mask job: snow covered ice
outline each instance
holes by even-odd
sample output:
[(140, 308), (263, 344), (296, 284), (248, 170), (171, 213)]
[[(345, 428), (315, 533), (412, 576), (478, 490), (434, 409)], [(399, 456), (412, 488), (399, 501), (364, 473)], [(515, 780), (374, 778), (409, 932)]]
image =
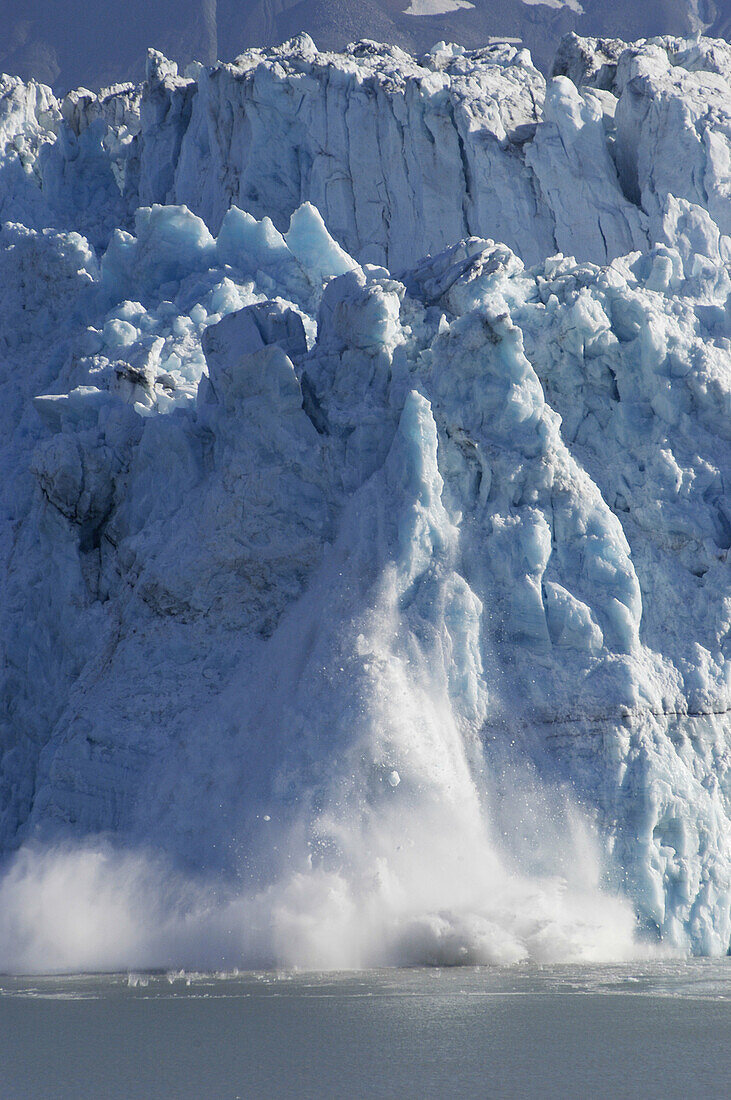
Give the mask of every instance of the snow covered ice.
[(498, 45), (473, 53), (441, 43), (419, 62), (395, 48), (360, 42), (342, 55), (320, 54), (307, 36), (182, 76), (152, 53), (146, 83), (55, 99), (48, 88), (5, 77), (0, 84), (1, 627), (0, 967), (30, 969), (159, 965), (357, 965), (622, 958), (649, 948), (724, 954), (731, 934), (731, 826), (729, 821), (731, 292), (731, 48), (724, 42), (663, 39), (633, 45), (565, 39), (547, 86), (526, 51)]

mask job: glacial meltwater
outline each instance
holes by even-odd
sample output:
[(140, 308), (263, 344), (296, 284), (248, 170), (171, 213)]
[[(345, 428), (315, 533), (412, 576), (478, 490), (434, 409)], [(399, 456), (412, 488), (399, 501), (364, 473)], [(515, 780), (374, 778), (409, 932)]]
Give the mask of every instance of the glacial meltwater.
[(3, 1100), (230, 1100), (237, 1098), (369, 1098), (534, 1098), (564, 1100), (726, 1099), (731, 1076), (731, 960), (698, 959), (629, 966), (532, 966), (391, 970), (337, 973), (142, 974), (0, 978), (0, 1095)]

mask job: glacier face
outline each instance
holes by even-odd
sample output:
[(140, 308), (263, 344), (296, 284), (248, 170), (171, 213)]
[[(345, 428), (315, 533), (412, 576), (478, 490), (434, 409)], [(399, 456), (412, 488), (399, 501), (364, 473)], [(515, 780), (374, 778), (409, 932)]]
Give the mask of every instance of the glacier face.
[(181, 78), (174, 64), (151, 52), (144, 86), (118, 85), (97, 95), (80, 90), (57, 102), (43, 86), (5, 77), (0, 102), (4, 220), (81, 231), (97, 247), (105, 247), (114, 228), (131, 229), (138, 206), (184, 203), (216, 232), (232, 203), (258, 217), (269, 216), (281, 232), (303, 200), (315, 203), (334, 236), (357, 259), (400, 271), (469, 234), (504, 241), (529, 264), (557, 251), (601, 263), (661, 241), (664, 197), (671, 194), (707, 208), (723, 233), (728, 232), (728, 94), (731, 48), (724, 42), (661, 39), (629, 49), (624, 43), (566, 39), (548, 85), (525, 51), (501, 44), (471, 52), (441, 43), (418, 62), (398, 48), (358, 42), (344, 54), (320, 54), (305, 34), (277, 50), (248, 50), (233, 64), (208, 69), (193, 64)]
[(44, 86), (5, 76), (0, 101), (2, 216), (39, 229), (48, 225), (82, 232), (97, 247), (105, 247), (114, 228), (132, 229), (135, 209), (155, 204), (185, 204), (215, 232), (232, 203), (258, 217), (269, 216), (281, 232), (303, 201), (314, 202), (334, 236), (360, 262), (384, 264), (397, 273), (469, 234), (504, 241), (529, 264), (559, 251), (599, 263), (661, 241), (665, 196), (670, 194), (706, 208), (724, 234), (729, 231), (728, 100), (731, 47), (722, 41), (661, 39), (638, 45), (566, 38), (547, 86), (526, 51), (502, 44), (471, 52), (441, 43), (418, 62), (398, 48), (358, 42), (344, 54), (319, 54), (311, 39), (304, 35), (274, 50), (248, 50), (233, 63), (209, 69), (193, 64), (181, 78), (175, 65), (151, 51), (144, 86), (117, 85), (96, 95), (79, 89), (58, 103)]
[[(731, 299), (728, 185), (731, 52), (725, 43), (665, 40), (628, 46), (567, 39), (547, 87), (523, 50), (437, 47), (423, 64), (394, 49), (362, 44), (341, 55), (321, 55), (306, 40), (182, 78), (158, 54), (151, 57), (147, 84), (56, 101), (47, 89), (5, 78), (0, 99), (2, 322), (2, 697), (0, 966), (154, 964), (198, 957), (193, 924), (218, 959), (319, 965), (614, 957), (630, 949), (635, 923), (677, 951), (725, 952), (730, 929), (729, 723)], [(156, 933), (90, 954), (49, 915), (77, 881), (102, 926), (142, 895)], [(161, 877), (169, 900), (148, 901)]]

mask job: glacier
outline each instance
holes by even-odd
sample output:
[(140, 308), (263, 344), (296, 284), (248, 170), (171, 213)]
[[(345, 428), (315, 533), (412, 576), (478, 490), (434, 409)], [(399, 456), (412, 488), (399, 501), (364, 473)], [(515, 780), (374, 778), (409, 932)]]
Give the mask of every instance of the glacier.
[(49, 88), (4, 76), (0, 82), (1, 457), (0, 968), (25, 970), (192, 965), (344, 966), (614, 959), (649, 950), (721, 955), (731, 939), (731, 839), (729, 765), (731, 470), (731, 46), (709, 39), (612, 42), (567, 37), (547, 82), (524, 50), (498, 44), (476, 52), (441, 43), (422, 59), (367, 41), (329, 55), (304, 35), (274, 50), (249, 50), (232, 65), (177, 67), (151, 52), (146, 83), (54, 98)]

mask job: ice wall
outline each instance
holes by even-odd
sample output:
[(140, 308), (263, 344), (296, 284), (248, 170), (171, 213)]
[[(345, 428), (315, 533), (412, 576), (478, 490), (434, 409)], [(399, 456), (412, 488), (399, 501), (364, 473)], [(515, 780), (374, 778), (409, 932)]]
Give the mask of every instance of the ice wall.
[(269, 216), (281, 232), (303, 200), (315, 203), (336, 239), (360, 262), (383, 263), (397, 273), (468, 235), (503, 241), (529, 264), (557, 251), (600, 263), (660, 241), (664, 202), (668, 193), (707, 208), (722, 231), (728, 232), (728, 114), (730, 47), (724, 41), (660, 39), (634, 46), (569, 38), (562, 47), (549, 86), (524, 51), (503, 44), (472, 52), (441, 43), (418, 62), (396, 47), (360, 42), (342, 54), (320, 53), (306, 34), (274, 50), (247, 50), (233, 65), (191, 66), (184, 77), (159, 54), (150, 53), (146, 84), (117, 86), (96, 96), (81, 90), (56, 103), (48, 89), (6, 77), (0, 100), (4, 216), (30, 224), (82, 231), (97, 245), (105, 245), (114, 227), (130, 228), (135, 208), (158, 203), (185, 203), (215, 234), (232, 203), (258, 217)]
[[(266, 81), (270, 100), (290, 102), (292, 72), (304, 64), (306, 41), (279, 56), (181, 81), (156, 59), (139, 114), (133, 88), (94, 101), (80, 94), (59, 109), (37, 87), (7, 84), (3, 118), (14, 132), (0, 169), (3, 209), (27, 220), (5, 224), (1, 236), (2, 739), (0, 837), (6, 854), (1, 890), (0, 966), (280, 962), (330, 965), (621, 957), (649, 937), (672, 950), (723, 953), (729, 946), (731, 827), (729, 821), (730, 243), (711, 206), (723, 189), (721, 108), (706, 100), (695, 153), (706, 152), (703, 194), (687, 191), (698, 177), (698, 160), (659, 202), (669, 130), (651, 119), (702, 111), (694, 82), (717, 86), (726, 46), (641, 45), (624, 51), (603, 83), (615, 88), (640, 64), (653, 70), (618, 93), (580, 88), (561, 74), (550, 85), (542, 122), (516, 163), (552, 213), (551, 241), (529, 267), (504, 242), (463, 238), (395, 279), (386, 268), (351, 256), (315, 207), (287, 193), (279, 161), (263, 167), (272, 221), (232, 206), (217, 163), (234, 177), (249, 101), (244, 98), (226, 116), (229, 136), (220, 163), (204, 145), (201, 115), (211, 83)], [(128, 936), (118, 954), (101, 932), (85, 955), (71, 921), (53, 920), (74, 880), (96, 931), (122, 912)], [(380, 119), (384, 101), (424, 103), (423, 68), (360, 106), (362, 129)], [(631, 131), (656, 135), (654, 160), (635, 159), (644, 210), (630, 196), (619, 148)], [(167, 200), (184, 180), (198, 179), (197, 215), (183, 204), (124, 205), (157, 178)], [(618, 254), (610, 264), (553, 255), (555, 233), (591, 252), (614, 239)], [(320, 103), (320, 84), (350, 87), (360, 81), (358, 54), (303, 89)], [(87, 188), (110, 172), (120, 208)], [(416, 188), (407, 247), (423, 251)], [(533, 78), (525, 56), (512, 61), (523, 89)], [(78, 232), (50, 226), (66, 219), (105, 246), (97, 251)], [(398, 248), (397, 224), (377, 247)], [(584, 232), (570, 216), (578, 190)], [(468, 63), (449, 50), (446, 69)]]

